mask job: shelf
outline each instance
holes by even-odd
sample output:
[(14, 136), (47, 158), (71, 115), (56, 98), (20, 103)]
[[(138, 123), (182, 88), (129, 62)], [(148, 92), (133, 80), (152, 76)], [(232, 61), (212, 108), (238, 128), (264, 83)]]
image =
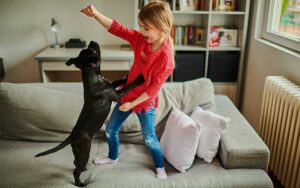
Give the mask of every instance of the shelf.
[(214, 51), (241, 51), (241, 48), (237, 47), (210, 47), (208, 48), (196, 46), (186, 45), (174, 45), (175, 50), (178, 51), (207, 51), (205, 50)]
[(207, 49), (203, 47), (196, 46), (184, 45), (174, 45), (175, 50), (178, 51), (206, 51)]
[(241, 51), (241, 48), (237, 47), (209, 47), (209, 51)]
[(195, 14), (198, 15), (196, 14), (201, 15), (207, 15), (210, 13), (207, 11), (184, 11), (176, 10), (171, 12), (174, 14)]
[(245, 15), (245, 12), (241, 11), (213, 11), (209, 14), (218, 15)]

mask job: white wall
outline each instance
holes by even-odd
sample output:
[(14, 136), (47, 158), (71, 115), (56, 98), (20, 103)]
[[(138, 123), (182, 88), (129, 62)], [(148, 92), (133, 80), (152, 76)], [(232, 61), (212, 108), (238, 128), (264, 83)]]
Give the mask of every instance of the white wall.
[(294, 56), (258, 41), (254, 39), (255, 33), (255, 28), (260, 26), (255, 23), (257, 14), (258, 2), (260, 0), (255, 0), (251, 2), (251, 18), (249, 31), (250, 33), (248, 44), (248, 49), (246, 61), (246, 66), (244, 88), (244, 95), (242, 105), (242, 111), (247, 120), (248, 120), (257, 131), (259, 130), (259, 122), (261, 105), (262, 99), (263, 89), (265, 77), (271, 75), (280, 75), (285, 77), (299, 85), (300, 85), (300, 61), (299, 57)]
[(51, 17), (55, 17), (62, 27), (58, 34), (58, 39), (62, 44), (70, 38), (80, 38), (88, 43), (91, 39), (102, 44), (120, 44), (125, 42), (109, 34), (94, 20), (83, 15), (80, 11), (81, 8), (89, 4), (94, 4), (103, 14), (116, 19), (123, 24), (129, 27), (133, 27), (134, 23), (134, 9), (133, 0), (0, 0), (0, 57), (3, 57), (6, 73), (6, 77), (5, 81), (16, 82), (39, 82), (38, 65), (34, 58), (34, 56), (54, 42), (54, 34), (50, 29)]

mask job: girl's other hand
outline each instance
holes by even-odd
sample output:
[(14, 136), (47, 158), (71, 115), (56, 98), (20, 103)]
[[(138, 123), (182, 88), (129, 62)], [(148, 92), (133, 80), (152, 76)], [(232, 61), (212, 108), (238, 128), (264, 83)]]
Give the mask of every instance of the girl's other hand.
[(132, 108), (132, 106), (131, 102), (126, 102), (120, 106), (119, 109), (120, 110), (124, 112), (126, 112)]
[(86, 7), (81, 9), (81, 12), (85, 14), (87, 16), (91, 17), (95, 17), (98, 12), (99, 14), (99, 12), (93, 5), (89, 5)]

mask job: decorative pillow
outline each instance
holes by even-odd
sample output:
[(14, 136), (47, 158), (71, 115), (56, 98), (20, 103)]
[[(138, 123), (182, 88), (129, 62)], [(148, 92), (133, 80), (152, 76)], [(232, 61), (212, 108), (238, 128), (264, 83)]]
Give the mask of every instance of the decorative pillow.
[(80, 96), (64, 92), (26, 84), (0, 83), (0, 129), (1, 137), (6, 139), (40, 141), (61, 141), (65, 139), (75, 125), (83, 105), (83, 98)]
[(219, 144), (220, 139), (222, 134), (228, 126), (229, 121), (230, 123), (230, 118), (219, 115), (208, 111), (204, 111), (201, 107), (196, 107), (191, 116), (192, 119), (196, 122), (202, 125), (201, 130), (198, 147), (197, 150), (197, 156), (200, 158), (204, 159), (205, 162), (211, 163), (213, 159), (216, 155), (218, 150)]
[(160, 141), (164, 156), (170, 164), (174, 166), (179, 172), (185, 172), (189, 168), (190, 168), (193, 163), (195, 156), (197, 148), (200, 132), (200, 125), (196, 123), (188, 116), (179, 110), (173, 107), (170, 114)]

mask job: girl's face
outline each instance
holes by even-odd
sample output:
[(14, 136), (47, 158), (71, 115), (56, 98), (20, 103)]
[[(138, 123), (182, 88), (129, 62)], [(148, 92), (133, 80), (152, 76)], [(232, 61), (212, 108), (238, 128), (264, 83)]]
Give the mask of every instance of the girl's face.
[(147, 24), (145, 24), (139, 20), (139, 25), (141, 34), (144, 36), (145, 40), (149, 43), (153, 43), (157, 41), (163, 37), (163, 33), (160, 29), (155, 27), (154, 25), (150, 24), (150, 23), (146, 25)]

